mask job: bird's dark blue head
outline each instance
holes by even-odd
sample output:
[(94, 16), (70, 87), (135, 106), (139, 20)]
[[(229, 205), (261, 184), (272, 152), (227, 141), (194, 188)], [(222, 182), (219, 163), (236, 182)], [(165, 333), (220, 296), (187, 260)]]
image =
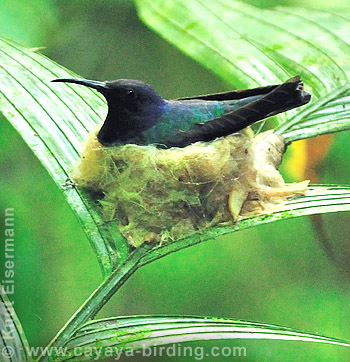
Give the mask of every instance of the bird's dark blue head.
[(141, 81), (136, 80), (122, 79), (113, 81), (103, 82), (79, 79), (71, 79), (64, 78), (54, 80), (54, 82), (64, 82), (80, 84), (97, 90), (106, 98), (108, 106), (108, 112), (107, 117), (97, 136), (99, 142), (106, 146), (111, 146), (119, 144), (128, 143), (128, 141), (138, 137), (145, 131), (155, 125), (157, 121), (164, 111), (166, 103), (151, 86)]

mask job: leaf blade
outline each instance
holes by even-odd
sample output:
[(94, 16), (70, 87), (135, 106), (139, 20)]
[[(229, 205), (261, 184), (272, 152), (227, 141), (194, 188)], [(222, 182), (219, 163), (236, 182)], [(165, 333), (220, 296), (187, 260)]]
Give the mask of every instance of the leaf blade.
[[(289, 328), (268, 324), (245, 321), (237, 321), (229, 319), (206, 317), (176, 316), (132, 316), (128, 317), (111, 318), (89, 322), (82, 326), (66, 344), (68, 351), (66, 359), (74, 357), (74, 348), (79, 346), (79, 351), (89, 351), (98, 346), (106, 353), (109, 348), (113, 348), (114, 354), (131, 350), (135, 351), (146, 348), (162, 346), (170, 344), (185, 342), (227, 339), (267, 339), (314, 342), (350, 347), (348, 342), (341, 340), (299, 331)], [(77, 361), (90, 361), (97, 356), (86, 355), (75, 357)]]
[[(42, 163), (66, 198), (88, 236), (105, 276), (113, 270), (118, 261), (124, 261), (128, 252), (128, 247), (124, 238), (114, 232), (115, 241), (111, 236), (109, 230), (105, 227), (100, 213), (96, 212), (96, 204), (88, 194), (69, 185), (66, 181), (70, 179), (70, 174), (79, 157), (79, 153), (82, 147), (82, 142), (93, 127), (102, 120), (105, 104), (101, 97), (89, 89), (75, 89), (65, 85), (60, 89), (50, 86), (50, 81), (56, 77), (72, 76), (72, 74), (45, 57), (4, 39), (0, 39), (1, 48), (0, 55), (0, 74), (2, 81), (0, 85), (0, 111), (12, 124), (17, 130)], [(115, 242), (118, 244), (119, 253), (116, 252)]]
[(10, 301), (5, 292), (4, 288), (1, 284), (0, 287), (0, 352), (4, 362), (13, 362), (18, 361), (29, 362), (32, 360), (29, 352), (29, 345), (22, 327), (14, 310), (12, 301)]
[(333, 186), (316, 185), (308, 187), (308, 195), (293, 198), (287, 201), (284, 211), (255, 216), (241, 220), (234, 224), (230, 225), (225, 225), (213, 227), (191, 235), (183, 239), (170, 243), (166, 243), (155, 247), (144, 256), (140, 261), (140, 265), (145, 265), (153, 261), (179, 250), (203, 242), (213, 240), (220, 236), (265, 224), (284, 220), (298, 217), (326, 213), (350, 211), (350, 186)]
[[(148, 25), (181, 50), (229, 82), (239, 87), (249, 87), (274, 83), (300, 73), (307, 87), (314, 95), (312, 103), (303, 107), (303, 116), (307, 114), (311, 106), (315, 112), (315, 103), (342, 88), (349, 82), (350, 66), (346, 60), (350, 57), (348, 30), (350, 26), (350, 16), (348, 12), (344, 12), (341, 17), (335, 13), (315, 9), (279, 7), (272, 9), (259, 9), (239, 1), (223, 0), (207, 3), (200, 0), (188, 2), (182, 0), (150, 1), (136, 1), (140, 16)], [(296, 122), (293, 118), (297, 117), (298, 125), (293, 134), (279, 132), (288, 136), (292, 141), (326, 133), (349, 129), (350, 119), (348, 111), (328, 107), (328, 111), (333, 113), (333, 118), (329, 120), (330, 127), (319, 127), (315, 124), (309, 125), (307, 130), (297, 111), (289, 111), (288, 115), (292, 118), (288, 122), (285, 114), (278, 116), (280, 127), (285, 129)], [(347, 97), (343, 103), (349, 108), (350, 101)]]

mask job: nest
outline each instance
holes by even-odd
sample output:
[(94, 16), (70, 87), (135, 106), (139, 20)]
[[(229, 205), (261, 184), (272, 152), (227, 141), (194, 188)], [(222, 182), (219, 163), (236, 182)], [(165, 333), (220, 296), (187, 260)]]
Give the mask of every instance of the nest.
[(102, 206), (103, 216), (106, 221), (115, 219), (119, 220), (119, 229), (132, 245), (136, 247), (145, 242), (167, 242), (185, 237), (199, 230), (226, 222), (235, 222), (244, 217), (283, 210), (286, 198), (305, 193), (308, 182), (297, 183), (286, 186), (282, 177), (277, 169), (281, 161), (285, 146), (283, 138), (271, 132), (262, 133), (255, 138), (250, 130), (246, 130), (208, 143), (199, 142), (183, 148), (159, 149), (154, 146), (140, 146), (131, 144), (113, 147), (103, 147), (97, 140), (95, 131), (91, 133), (82, 152), (81, 159), (75, 170), (73, 177), (77, 184), (92, 191), (102, 192), (103, 196), (100, 202)]

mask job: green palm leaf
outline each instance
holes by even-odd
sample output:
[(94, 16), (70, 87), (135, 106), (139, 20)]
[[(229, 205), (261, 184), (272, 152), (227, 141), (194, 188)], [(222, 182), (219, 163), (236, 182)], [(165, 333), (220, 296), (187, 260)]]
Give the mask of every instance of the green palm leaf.
[(350, 129), (350, 84), (345, 84), (345, 85), (333, 91), (299, 113), (297, 114), (289, 120), (277, 127), (276, 132), (283, 135), (288, 142), (317, 136), (321, 134), (332, 133)]
[[(314, 95), (314, 101), (300, 112), (294, 111), (288, 121), (284, 115), (280, 117), (277, 131), (291, 141), (324, 133), (350, 129), (349, 110), (350, 98), (348, 82), (350, 47), (346, 45), (349, 23), (346, 17), (314, 10), (292, 9), (261, 10), (235, 1), (223, 0), (213, 2), (178, 0), (138, 0), (137, 4), (143, 19), (166, 38), (198, 61), (238, 87), (254, 86), (277, 82), (297, 73), (301, 74), (308, 88)], [(284, 211), (242, 220), (238, 223), (210, 228), (184, 239), (161, 245), (144, 245), (133, 252), (117, 229), (117, 221), (104, 223), (97, 203), (88, 193), (69, 184), (71, 171), (78, 159), (83, 141), (91, 130), (103, 120), (106, 109), (104, 101), (95, 91), (80, 87), (50, 85), (50, 81), (56, 77), (76, 76), (43, 56), (5, 39), (0, 39), (0, 111), (14, 126), (45, 167), (66, 198), (88, 236), (105, 276), (109, 276), (71, 319), (54, 340), (52, 345), (63, 345), (85, 323), (97, 313), (111, 296), (137, 268), (172, 252), (218, 236), (251, 227), (292, 217), (329, 212), (346, 211), (350, 209), (350, 187), (330, 186), (312, 186), (307, 195), (289, 200)], [(91, 333), (100, 333), (100, 322), (96, 322)], [(299, 334), (300, 340), (314, 337)], [(144, 326), (145, 320), (139, 319), (137, 324)], [(274, 331), (279, 335), (283, 335), (281, 328)], [(178, 319), (171, 321), (177, 329)], [(267, 336), (273, 335), (270, 325)]]
[(264, 224), (302, 216), (343, 211), (350, 211), (350, 186), (332, 186), (316, 185), (308, 187), (308, 194), (290, 199), (287, 203), (284, 211), (256, 216), (242, 220), (233, 225), (229, 225), (213, 227), (185, 238), (173, 243), (166, 243), (153, 248), (140, 260), (140, 265), (146, 264), (170, 253), (201, 242), (212, 240), (220, 236)]
[(4, 39), (0, 39), (0, 111), (15, 127), (48, 171), (56, 184), (64, 194), (89, 238), (105, 275), (108, 275), (118, 262), (126, 259), (127, 247), (120, 235), (109, 234), (109, 230), (104, 225), (94, 202), (85, 192), (69, 185), (70, 173), (79, 156), (83, 141), (91, 129), (102, 120), (105, 110), (104, 103), (99, 95), (89, 89), (82, 89), (76, 90), (64, 85), (64, 91), (50, 85), (50, 81), (58, 77), (73, 76), (75, 75), (43, 56)]
[(302, 112), (289, 112), (288, 116), (295, 114), (287, 122), (285, 115), (279, 116), (280, 126), (276, 130), (291, 141), (337, 131), (349, 129), (350, 120), (349, 113), (350, 106), (349, 71), (350, 46), (348, 39), (350, 24), (350, 13), (344, 12), (338, 14), (311, 9), (278, 7), (270, 10), (259, 9), (239, 1), (231, 0), (219, 0), (214, 2), (177, 0), (138, 0), (137, 4), (141, 18), (153, 29), (184, 52), (238, 88), (279, 82), (297, 74), (301, 75), (308, 89), (314, 95), (312, 103), (304, 107)]
[[(129, 251), (126, 241), (117, 231), (115, 223), (104, 224), (97, 203), (84, 191), (70, 186), (67, 180), (72, 169), (79, 156), (83, 140), (102, 118), (105, 111), (104, 103), (95, 92), (81, 87), (73, 89), (68, 86), (64, 86), (64, 92), (58, 90), (49, 83), (53, 78), (65, 76), (72, 74), (43, 56), (32, 52), (2, 39), (1, 64), (0, 70), (3, 81), (0, 85), (0, 110), (5, 116), (18, 130), (52, 176), (57, 185), (63, 192), (86, 232), (97, 255), (106, 276), (119, 263), (125, 261)], [(330, 199), (328, 205), (317, 206), (317, 195), (312, 196), (315, 203), (302, 206), (297, 211), (290, 202), (284, 212), (268, 215), (264, 215), (243, 221), (234, 225), (212, 228), (175, 243), (164, 245), (160, 247), (155, 246), (153, 255), (159, 255), (160, 250), (176, 250), (226, 233), (261, 224), (287, 218), (321, 212), (346, 211), (348, 198), (347, 189), (338, 189), (340, 193), (344, 192), (342, 201), (335, 206)], [(299, 202), (305, 202), (305, 198), (301, 197)]]
[[(89, 322), (82, 326), (65, 345), (67, 351), (64, 357), (57, 356), (52, 360), (59, 361), (70, 360), (78, 349), (80, 354), (73, 359), (77, 361), (91, 361), (104, 358), (104, 356), (118, 356), (123, 352), (143, 350), (147, 353), (152, 353), (152, 349), (169, 344), (179, 346), (178, 343), (210, 340), (227, 339), (231, 340), (244, 339), (267, 339), (312, 342), (330, 344), (349, 347), (350, 345), (345, 341), (274, 325), (244, 321), (236, 321), (229, 319), (221, 319), (209, 317), (163, 316), (132, 316), (128, 317), (112, 318)], [(245, 349), (241, 347), (236, 352), (241, 356), (245, 356)], [(99, 356), (91, 351), (99, 351)]]
[(32, 360), (29, 353), (29, 347), (28, 342), (21, 325), (13, 308), (13, 302), (9, 300), (2, 285), (0, 285), (0, 355), (3, 359), (1, 360), (7, 362), (18, 361), (29, 362)]

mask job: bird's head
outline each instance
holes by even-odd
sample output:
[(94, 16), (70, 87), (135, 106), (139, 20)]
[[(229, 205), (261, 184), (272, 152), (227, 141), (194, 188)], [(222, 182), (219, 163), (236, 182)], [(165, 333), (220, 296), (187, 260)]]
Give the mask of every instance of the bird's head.
[(125, 143), (129, 140), (140, 135), (144, 131), (150, 128), (156, 124), (158, 119), (163, 113), (166, 103), (151, 86), (141, 81), (135, 80), (125, 79), (103, 82), (80, 79), (61, 78), (53, 80), (53, 82), (61, 82), (78, 84), (95, 89), (101, 93), (107, 101), (108, 107), (108, 112), (107, 117), (97, 136), (99, 141), (106, 146), (111, 146), (121, 143)]

